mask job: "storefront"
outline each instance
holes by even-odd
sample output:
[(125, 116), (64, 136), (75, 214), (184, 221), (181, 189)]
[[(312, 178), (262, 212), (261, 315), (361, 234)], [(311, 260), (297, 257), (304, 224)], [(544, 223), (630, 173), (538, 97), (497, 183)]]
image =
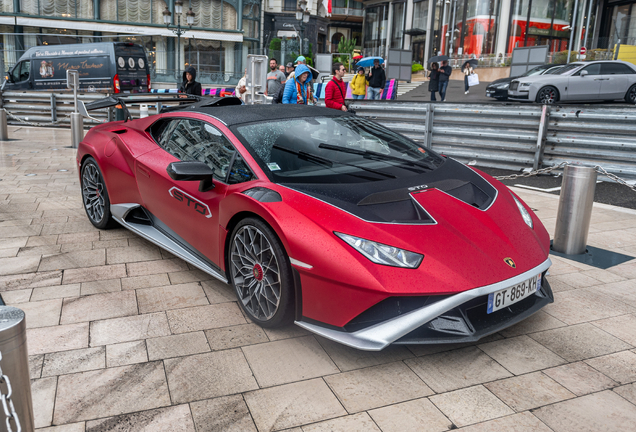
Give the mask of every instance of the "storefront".
[(632, 1), (618, 0), (620, 1), (607, 1), (603, 9), (603, 16), (600, 33), (601, 35), (598, 41), (599, 48), (610, 48), (618, 43), (630, 45), (636, 45), (636, 2)]

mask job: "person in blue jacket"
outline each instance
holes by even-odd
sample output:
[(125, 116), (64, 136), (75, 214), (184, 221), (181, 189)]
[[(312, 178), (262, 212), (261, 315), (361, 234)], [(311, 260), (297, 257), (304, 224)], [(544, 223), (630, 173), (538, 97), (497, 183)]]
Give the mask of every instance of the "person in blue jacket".
[(294, 77), (286, 82), (282, 102), (284, 104), (303, 104), (307, 105), (309, 101), (313, 101), (312, 89), (309, 78), (311, 71), (305, 64), (299, 64), (296, 68)]

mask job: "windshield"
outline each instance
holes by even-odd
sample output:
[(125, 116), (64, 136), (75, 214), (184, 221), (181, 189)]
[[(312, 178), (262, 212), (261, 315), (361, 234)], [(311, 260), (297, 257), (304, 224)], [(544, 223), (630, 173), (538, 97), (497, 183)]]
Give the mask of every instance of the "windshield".
[(545, 65), (542, 65), (529, 70), (520, 77), (525, 77), (529, 76), (538, 75), (542, 74), (547, 68)]
[(434, 170), (444, 162), (443, 158), (418, 144), (369, 120), (354, 116), (299, 118), (272, 122), (243, 125), (236, 127), (237, 134), (264, 171), (272, 181), (282, 183), (353, 183), (382, 180), (417, 175)]
[(582, 64), (569, 64), (558, 70), (552, 73), (555, 75), (568, 75), (582, 66), (584, 65)]

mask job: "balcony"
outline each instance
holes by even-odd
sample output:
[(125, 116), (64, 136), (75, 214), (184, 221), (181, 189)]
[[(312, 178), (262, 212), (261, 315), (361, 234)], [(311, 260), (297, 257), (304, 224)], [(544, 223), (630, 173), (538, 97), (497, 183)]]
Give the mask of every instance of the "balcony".
[(333, 7), (332, 10), (332, 15), (356, 16), (362, 17), (363, 15), (363, 11), (364, 10), (360, 9), (337, 7)]

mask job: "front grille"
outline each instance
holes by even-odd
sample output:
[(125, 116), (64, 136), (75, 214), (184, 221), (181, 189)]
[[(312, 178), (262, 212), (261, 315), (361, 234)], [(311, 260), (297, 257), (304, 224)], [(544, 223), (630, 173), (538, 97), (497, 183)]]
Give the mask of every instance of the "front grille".
[(518, 89), (519, 83), (519, 82), (514, 81), (510, 84), (509, 89), (509, 90), (516, 91)]

